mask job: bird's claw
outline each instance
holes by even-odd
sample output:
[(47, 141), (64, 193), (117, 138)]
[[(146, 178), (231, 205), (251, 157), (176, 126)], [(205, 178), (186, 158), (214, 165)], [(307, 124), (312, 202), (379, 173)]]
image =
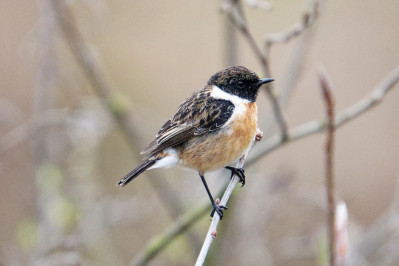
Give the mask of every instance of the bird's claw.
[(223, 217), (223, 211), (227, 209), (228, 208), (227, 206), (219, 205), (216, 204), (216, 202), (213, 206), (213, 209), (210, 215), (212, 217), (214, 216), (215, 212), (219, 215), (220, 219), (221, 221)]
[(239, 181), (242, 185), (241, 186), (242, 188), (245, 184), (245, 170), (242, 168), (237, 168), (229, 166), (225, 167), (225, 168), (231, 171), (231, 177), (232, 179), (235, 174), (239, 179)]

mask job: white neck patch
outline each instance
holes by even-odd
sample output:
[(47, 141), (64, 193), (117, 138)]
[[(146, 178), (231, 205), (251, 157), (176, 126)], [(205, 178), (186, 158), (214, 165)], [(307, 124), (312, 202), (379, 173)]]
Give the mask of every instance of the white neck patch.
[(229, 121), (234, 120), (237, 115), (241, 115), (246, 113), (247, 108), (247, 104), (251, 102), (248, 100), (235, 95), (233, 95), (224, 91), (218, 87), (214, 85), (212, 88), (212, 92), (211, 92), (210, 96), (216, 99), (228, 100), (229, 101), (233, 103), (235, 107), (234, 112)]
[(216, 99), (220, 99), (227, 100), (231, 101), (234, 105), (240, 105), (246, 103), (250, 103), (250, 101), (246, 99), (241, 98), (241, 97), (234, 95), (231, 94), (224, 91), (217, 86), (215, 85), (213, 85), (211, 94), (209, 95), (212, 97)]

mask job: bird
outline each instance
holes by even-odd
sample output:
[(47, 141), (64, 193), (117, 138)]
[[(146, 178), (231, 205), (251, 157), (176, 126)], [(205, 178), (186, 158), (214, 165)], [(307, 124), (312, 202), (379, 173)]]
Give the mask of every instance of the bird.
[(224, 69), (211, 76), (204, 87), (196, 91), (179, 106), (175, 114), (162, 126), (153, 140), (141, 153), (145, 155), (144, 161), (120, 180), (117, 185), (122, 187), (147, 170), (151, 169), (178, 165), (196, 170), (200, 177), (212, 204), (213, 209), (210, 216), (214, 217), (215, 211), (223, 219), (223, 212), (227, 207), (216, 203), (210, 191), (204, 176), (208, 172), (222, 168), (231, 170), (231, 177), (236, 174), (243, 186), (245, 182), (244, 169), (231, 166), (236, 162), (247, 152), (255, 138), (257, 127), (257, 108), (256, 101), (259, 89), (264, 84), (275, 81), (271, 78), (260, 79), (256, 73), (243, 66), (233, 66)]

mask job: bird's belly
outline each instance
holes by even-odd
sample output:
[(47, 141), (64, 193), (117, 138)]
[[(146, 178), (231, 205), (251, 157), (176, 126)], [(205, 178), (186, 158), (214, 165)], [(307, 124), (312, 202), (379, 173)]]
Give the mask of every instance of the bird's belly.
[(196, 169), (201, 173), (203, 173), (227, 166), (241, 157), (255, 139), (257, 124), (257, 112), (255, 103), (249, 103), (248, 105), (246, 114), (239, 115), (226, 127), (214, 133), (210, 133), (190, 140), (183, 148), (180, 153), (180, 163), (188, 167)]

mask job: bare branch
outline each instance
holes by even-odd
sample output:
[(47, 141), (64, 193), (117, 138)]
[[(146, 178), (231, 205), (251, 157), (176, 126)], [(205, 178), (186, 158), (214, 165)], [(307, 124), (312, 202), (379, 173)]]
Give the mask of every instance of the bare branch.
[[(385, 96), (394, 86), (399, 80), (399, 64), (372, 92), (345, 110), (336, 114), (335, 129), (343, 125), (364, 113), (382, 101)], [(291, 142), (323, 131), (326, 127), (326, 120), (322, 119), (316, 119), (289, 130), (287, 142), (282, 141), (279, 135), (270, 138), (263, 142), (259, 148), (253, 152), (251, 158), (246, 161), (246, 167), (254, 163), (263, 156), (264, 156), (286, 144)]]
[(249, 29), (246, 21), (242, 13), (240, 8), (238, 8), (239, 4), (239, 1), (228, 0), (223, 2), (221, 7), (221, 11), (225, 13), (231, 21), (233, 25), (237, 28), (247, 41), (254, 53), (256, 57), (260, 62), (262, 66), (265, 73), (270, 76), (270, 72), (269, 65), (268, 61), (266, 57), (262, 52), (259, 46), (257, 45), (255, 40)]
[(335, 227), (335, 205), (334, 190), (335, 192), (334, 179), (333, 163), (334, 155), (334, 134), (335, 128), (334, 121), (335, 111), (334, 113), (335, 105), (334, 99), (332, 93), (332, 83), (328, 74), (326, 70), (322, 67), (320, 67), (317, 72), (321, 89), (325, 103), (327, 119), (327, 126), (326, 155), (326, 186), (327, 194), (328, 224), (329, 250), (329, 261), (331, 266), (336, 266), (335, 237), (334, 229)]
[[(261, 50), (259, 46), (257, 45), (255, 40), (249, 29), (246, 21), (244, 17), (239, 8), (237, 8), (239, 1), (227, 0), (223, 2), (221, 10), (226, 14), (241, 33), (247, 41), (252, 50), (259, 61), (262, 67), (264, 73), (266, 77), (271, 77), (271, 72), (268, 58)], [(284, 142), (287, 138), (287, 127), (286, 122), (283, 115), (282, 110), (277, 97), (273, 89), (273, 85), (270, 83), (265, 85), (267, 94), (270, 101), (272, 105), (273, 112), (275, 119), (278, 124), (280, 128), (281, 133), (281, 137)]]
[(118, 124), (126, 135), (132, 147), (136, 147), (135, 136), (135, 130), (129, 122), (128, 119), (126, 106), (120, 106), (123, 108), (116, 108), (117, 96), (112, 88), (111, 83), (98, 59), (98, 57), (85, 41), (76, 24), (75, 19), (70, 10), (64, 2), (52, 0), (51, 3), (57, 15), (57, 19), (65, 41), (70, 48), (73, 55), (84, 72), (88, 80), (97, 94), (106, 102), (108, 108)]
[[(86, 43), (77, 26), (74, 17), (72, 13), (64, 1), (54, 0), (50, 0), (55, 11), (60, 28), (63, 34), (64, 39), (69, 46), (73, 55), (84, 72), (88, 80), (99, 97), (101, 97), (107, 109), (116, 121), (122, 132), (126, 137), (131, 147), (132, 151), (136, 151), (139, 146), (139, 142), (134, 125), (129, 118), (128, 106), (121, 104), (120, 97), (114, 90), (103, 66), (98, 59), (98, 55), (94, 53), (93, 49)], [(155, 190), (161, 201), (167, 208), (169, 215), (174, 219), (184, 212), (184, 205), (167, 181), (159, 172), (147, 173), (153, 177), (147, 179)], [(195, 234), (188, 234), (190, 242), (195, 248), (199, 242)], [(140, 159), (138, 153), (133, 153), (139, 161)]]
[(320, 0), (312, 0), (312, 6), (310, 10), (304, 12), (302, 16), (302, 20), (292, 25), (286, 29), (278, 33), (271, 34), (266, 38), (265, 43), (267, 54), (272, 44), (279, 43), (287, 42), (297, 37), (313, 24), (316, 20), (319, 14)]
[(183, 233), (192, 225), (202, 217), (208, 213), (209, 213), (209, 204), (203, 204), (197, 208), (192, 211), (187, 212), (181, 216), (169, 227), (165, 231), (158, 235), (152, 238), (149, 242), (144, 248), (128, 265), (135, 265), (140, 266), (145, 265), (169, 244), (178, 236)]
[[(78, 63), (81, 67), (97, 95), (101, 97), (106, 105), (107, 109), (113, 117), (125, 135), (133, 151), (135, 151), (139, 145), (136, 130), (131, 122), (129, 118), (127, 106), (121, 106), (118, 96), (114, 91), (102, 65), (97, 58), (98, 57), (84, 40), (76, 25), (74, 17), (69, 9), (63, 1), (54, 0), (49, 2), (51, 2), (56, 13), (59, 24), (66, 42), (69, 46)], [(157, 172), (152, 172), (151, 175), (159, 177), (147, 179), (154, 188), (163, 188), (161, 189), (156, 189), (163, 202), (172, 204), (167, 204), (169, 212), (173, 217), (177, 217), (184, 209), (181, 201), (173, 191), (165, 179), (161, 178)], [(140, 160), (139, 156), (135, 153), (136, 157)]]
[[(209, 228), (204, 242), (201, 250), (198, 257), (195, 265), (198, 266), (202, 266), (204, 263), (209, 250), (210, 246), (215, 238), (217, 230), (220, 220), (220, 216), (218, 215), (214, 215), (211, 224)], [(220, 202), (221, 205), (226, 206), (229, 199), (233, 191), (239, 180), (238, 176), (234, 176), (231, 180)], [(242, 168), (243, 164), (243, 162), (241, 165), (237, 165), (237, 167)]]
[[(215, 238), (217, 233), (217, 228), (219, 224), (220, 220), (220, 215), (214, 215), (210, 226), (201, 250), (199, 254), (195, 266), (199, 266), (203, 265), (209, 250), (210, 246)], [(226, 189), (222, 198), (219, 204), (223, 206), (227, 206), (227, 203), (235, 187), (239, 181), (238, 177), (234, 175)], [(262, 139), (263, 134), (259, 129), (253, 142), (252, 146), (243, 157), (239, 160), (235, 166), (237, 168), (243, 168), (245, 161), (248, 156), (250, 151), (255, 143), (256, 142)]]

